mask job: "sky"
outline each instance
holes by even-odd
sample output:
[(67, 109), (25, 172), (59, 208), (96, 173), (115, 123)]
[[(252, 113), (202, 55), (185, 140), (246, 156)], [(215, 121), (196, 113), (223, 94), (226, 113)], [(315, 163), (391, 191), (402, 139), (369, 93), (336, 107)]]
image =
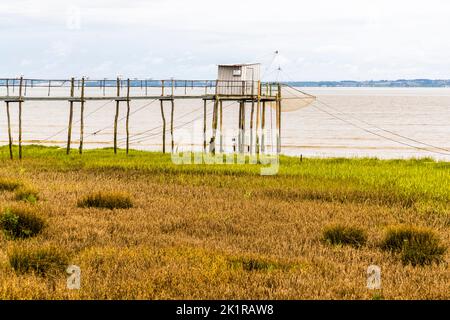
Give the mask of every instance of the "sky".
[(86, 0), (70, 1), (48, 0), (0, 0), (0, 38), (2, 42), (0, 53), (0, 77), (63, 78), (87, 76), (92, 79), (122, 77), (164, 79), (215, 79), (217, 64), (262, 62), (263, 80), (297, 80), (301, 81), (406, 79), (417, 78), (450, 79), (450, 42), (447, 37), (450, 26), (450, 1), (446, 0), (307, 0), (228, 0), (224, 1), (202, 0)]

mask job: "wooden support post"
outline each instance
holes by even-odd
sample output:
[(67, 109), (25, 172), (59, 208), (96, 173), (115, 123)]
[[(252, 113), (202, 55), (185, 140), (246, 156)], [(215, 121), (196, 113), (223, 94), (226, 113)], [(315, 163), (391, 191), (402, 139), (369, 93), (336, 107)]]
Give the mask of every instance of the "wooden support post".
[(162, 143), (163, 141), (163, 153), (165, 153), (165, 149), (166, 133), (166, 122), (164, 112), (163, 105), (163, 101), (164, 100), (160, 99), (160, 105), (161, 113), (163, 124)]
[(216, 146), (216, 137), (218, 121), (218, 110), (219, 100), (217, 96), (216, 95), (214, 102), (213, 112), (212, 123), (212, 136), (210, 144), (210, 152), (214, 154), (215, 154)]
[(51, 80), (49, 80), (48, 87), (48, 96), (50, 96), (51, 84)]
[(81, 81), (81, 101), (80, 120), (80, 137), (79, 150), (79, 154), (82, 154), (83, 150), (84, 129), (84, 110), (85, 98), (84, 100), (85, 81), (84, 76)]
[(245, 112), (246, 114), (245, 107), (245, 103), (244, 101), (240, 101), (239, 113), (239, 131), (238, 148), (240, 153), (244, 153), (245, 151), (245, 125)]
[(165, 82), (166, 81), (162, 80), (162, 92), (161, 96), (164, 96)]
[(279, 83), (278, 85), (277, 99), (276, 108), (277, 112), (276, 116), (277, 126), (277, 153), (281, 153), (281, 86)]
[(106, 84), (106, 77), (103, 81), (103, 96), (105, 96)]
[(19, 117), (18, 122), (19, 120), (19, 159), (22, 159), (22, 93), (23, 77), (20, 77), (19, 90)]
[(253, 149), (253, 126), (254, 112), (255, 104), (253, 98), (253, 94), (252, 97), (251, 111), (250, 120), (250, 141), (249, 150), (251, 155), (253, 152), (252, 147)]
[(7, 96), (9, 96), (9, 79), (6, 79), (6, 84), (7, 92)]
[(261, 126), (262, 130), (261, 139), (261, 150), (264, 154), (265, 150), (265, 121), (266, 115), (265, 117), (266, 111), (266, 103), (264, 100), (262, 103), (262, 109)]
[(146, 79), (145, 82), (145, 93), (146, 97), (148, 94), (148, 90), (147, 87), (148, 89), (147, 81)]
[(120, 80), (121, 79), (117, 78), (117, 82), (116, 87), (117, 85), (117, 91), (116, 108), (114, 122), (114, 154), (117, 154), (117, 130), (119, 111), (119, 107), (120, 101), (119, 103), (120, 91)]
[(222, 153), (224, 152), (223, 143), (223, 104), (221, 99), (219, 103), (220, 109), (220, 153)]
[(202, 100), (204, 101), (203, 112), (204, 110), (203, 119), (203, 150), (205, 154), (206, 152), (206, 146), (207, 142), (206, 139), (206, 109), (207, 103), (206, 99)]
[[(126, 153), (128, 156), (129, 152), (129, 126), (130, 108), (130, 80), (128, 77), (127, 82), (127, 105), (126, 124)], [(141, 80), (141, 84), (142, 86), (142, 82)]]
[(171, 99), (171, 117), (170, 121), (171, 121), (170, 127), (171, 137), (171, 153), (174, 153), (174, 99)]
[(13, 159), (13, 155), (12, 144), (13, 143), (12, 138), (11, 127), (10, 114), (9, 107), (9, 103), (10, 102), (6, 101), (7, 120), (8, 128), (9, 146), (10, 157), (11, 161)]
[(256, 124), (256, 134), (255, 153), (258, 154), (259, 154), (260, 146), (259, 136), (260, 118), (261, 98), (261, 83), (262, 82), (258, 81), (257, 86), (257, 105)]
[[(72, 128), (73, 114), (73, 101), (70, 101), (69, 112), (69, 117), (68, 132), (68, 136), (66, 152), (67, 156), (70, 153), (71, 141)], [(70, 97), (73, 98), (74, 96), (74, 78), (71, 78), (71, 82)]]
[(242, 152), (241, 148), (242, 144), (242, 108), (243, 110), (242, 102), (239, 102), (239, 110), (238, 127), (239, 131), (238, 132), (238, 152), (240, 153)]

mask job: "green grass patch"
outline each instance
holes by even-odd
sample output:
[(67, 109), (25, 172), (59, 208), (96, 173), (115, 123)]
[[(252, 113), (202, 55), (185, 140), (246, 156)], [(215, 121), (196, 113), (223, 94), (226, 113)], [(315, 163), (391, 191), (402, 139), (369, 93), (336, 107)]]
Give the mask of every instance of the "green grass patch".
[(433, 230), (411, 226), (396, 226), (388, 229), (383, 240), (381, 245), (382, 249), (388, 251), (399, 254), (403, 264), (410, 264), (414, 266), (419, 266), (430, 265), (434, 263), (439, 263), (443, 261), (443, 256), (445, 253), (447, 248), (442, 244), (437, 234)]
[(323, 241), (329, 244), (336, 245), (349, 245), (355, 247), (360, 247), (364, 245), (367, 241), (367, 237), (366, 233), (363, 229), (356, 227), (352, 226), (336, 225), (331, 225), (324, 229), (322, 237)]
[(35, 203), (38, 201), (39, 197), (38, 191), (34, 188), (29, 186), (19, 187), (15, 192), (15, 199), (18, 201), (24, 201), (30, 203)]
[(265, 271), (284, 270), (288, 270), (295, 267), (294, 265), (290, 264), (259, 257), (253, 257), (246, 256), (242, 257), (232, 257), (228, 259), (230, 266), (234, 269), (241, 269), (248, 272), (257, 271)]
[(45, 226), (45, 221), (35, 209), (22, 205), (20, 206), (16, 206), (9, 208), (4, 209), (4, 210), (0, 217), (0, 227), (3, 231), (6, 237), (12, 239), (28, 238), (37, 235)]
[(84, 208), (97, 207), (95, 208), (118, 209), (128, 209), (133, 207), (133, 202), (130, 195), (122, 192), (109, 192), (99, 191), (101, 192), (96, 192), (88, 195), (78, 201), (78, 206)]
[[(266, 196), (281, 199), (303, 201), (308, 200), (367, 203), (390, 206), (398, 205), (419, 210), (430, 206), (438, 209), (438, 214), (450, 214), (450, 189), (448, 185), (450, 178), (450, 163), (435, 161), (431, 159), (391, 160), (382, 160), (370, 158), (345, 159), (341, 158), (328, 159), (304, 158), (302, 163), (297, 157), (280, 156), (280, 171), (274, 176), (260, 176), (260, 169), (265, 165), (237, 164), (207, 164), (177, 165), (172, 162), (170, 154), (131, 150), (128, 156), (123, 149), (115, 155), (110, 148), (85, 150), (82, 156), (73, 151), (70, 155), (65, 155), (65, 148), (36, 146), (25, 146), (26, 153), (21, 163), (28, 172), (57, 171), (89, 171), (94, 173), (115, 174), (151, 174), (160, 181), (199, 186), (206, 185), (210, 186), (240, 188), (255, 195), (262, 194)], [(0, 158), (8, 158), (8, 147), (0, 147)], [(13, 167), (14, 162), (9, 162), (5, 165)]]
[(8, 253), (8, 260), (11, 267), (14, 271), (20, 274), (29, 273), (33, 273), (40, 276), (54, 275), (63, 273), (68, 265), (69, 260), (67, 253), (57, 247), (45, 245), (40, 247), (28, 244), (20, 244), (11, 248)]
[(18, 180), (11, 178), (0, 178), (0, 191), (13, 191), (22, 186), (22, 182)]

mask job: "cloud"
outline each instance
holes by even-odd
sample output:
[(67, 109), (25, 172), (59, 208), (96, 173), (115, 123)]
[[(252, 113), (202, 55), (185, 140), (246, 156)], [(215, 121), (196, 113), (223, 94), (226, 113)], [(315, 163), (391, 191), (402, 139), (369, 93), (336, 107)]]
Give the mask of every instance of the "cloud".
[[(135, 76), (162, 77), (215, 78), (215, 64), (231, 62), (248, 62), (277, 50), (281, 52), (278, 64), (299, 80), (333, 80), (353, 78), (363, 79), (375, 76), (382, 78), (425, 77), (448, 77), (450, 49), (450, 42), (442, 40), (443, 32), (450, 29), (450, 2), (443, 0), (429, 0), (425, 3), (419, 0), (373, 1), (343, 0), (339, 1), (327, 0), (306, 1), (282, 0), (275, 2), (267, 0), (231, 0), (221, 3), (202, 0), (148, 0), (75, 0), (67, 2), (52, 0), (2, 0), (0, 4), (0, 37), (10, 45), (0, 52), (0, 58), (4, 62), (0, 67), (1, 75), (16, 74), (19, 68), (26, 74), (44, 73), (39, 77), (68, 77), (83, 70), (104, 75), (115, 75), (127, 65)], [(21, 61), (34, 61), (24, 66)]]

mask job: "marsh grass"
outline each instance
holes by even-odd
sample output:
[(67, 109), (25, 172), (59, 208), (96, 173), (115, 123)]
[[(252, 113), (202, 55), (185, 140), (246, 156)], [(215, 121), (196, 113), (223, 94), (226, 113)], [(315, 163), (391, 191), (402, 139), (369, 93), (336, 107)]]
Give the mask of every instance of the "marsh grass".
[[(419, 268), (401, 264), (401, 252), (393, 254), (378, 247), (386, 226), (408, 223), (431, 228), (447, 248), (450, 244), (449, 218), (450, 214), (450, 163), (426, 160), (320, 159), (281, 157), (279, 174), (261, 177), (259, 165), (174, 165), (169, 154), (131, 150), (128, 156), (122, 149), (115, 156), (111, 149), (85, 150), (82, 156), (74, 152), (67, 157), (63, 148), (47, 148), (26, 145), (23, 161), (4, 161), (0, 169), (0, 176), (19, 176), (37, 187), (46, 201), (38, 206), (48, 213), (48, 225), (38, 238), (18, 241), (26, 243), (38, 241), (71, 253), (71, 263), (80, 266), (82, 273), (82, 290), (67, 290), (65, 274), (57, 279), (53, 291), (47, 284), (47, 277), (41, 277), (29, 268), (25, 274), (12, 271), (6, 250), (8, 241), (0, 237), (5, 245), (0, 247), (0, 299), (372, 299), (374, 292), (366, 289), (365, 271), (370, 263), (382, 267), (383, 299), (448, 299), (448, 251), (442, 255), (442, 263)], [(130, 194), (135, 205), (127, 210), (100, 210), (95, 207), (76, 208), (82, 196), (100, 190), (122, 190)], [(329, 246), (318, 240), (329, 223), (356, 227), (367, 232), (368, 244), (355, 249), (348, 245)], [(0, 203), (10, 206), (10, 194), (0, 192)], [(0, 157), (8, 159), (8, 148), (0, 147)]]
[(57, 247), (48, 245), (40, 245), (24, 243), (19, 243), (8, 250), (8, 260), (11, 267), (15, 272), (19, 274), (32, 273), (41, 276), (55, 275), (64, 273), (65, 269), (68, 265), (69, 257), (65, 251)]
[(15, 191), (15, 199), (18, 201), (22, 201), (34, 204), (35, 203), (39, 200), (39, 194), (37, 190), (33, 187), (29, 186), (22, 186)]
[(89, 208), (94, 207), (98, 208), (115, 209), (128, 209), (133, 207), (133, 203), (130, 195), (126, 193), (122, 192), (113, 192), (99, 191), (87, 195), (83, 198), (78, 201), (78, 206), (84, 208)]
[(349, 245), (357, 248), (362, 246), (366, 244), (367, 240), (367, 235), (365, 231), (359, 227), (352, 226), (338, 225), (330, 225), (325, 228), (323, 232), (322, 238), (324, 242), (334, 245)]
[(268, 272), (276, 270), (288, 270), (295, 267), (295, 266), (285, 262), (283, 263), (278, 261), (267, 259), (268, 258), (256, 257), (245, 256), (243, 257), (232, 257), (228, 258), (231, 268), (236, 268), (241, 269), (248, 272), (257, 271), (266, 271)]
[(25, 205), (17, 205), (10, 208), (4, 209), (0, 217), (0, 227), (3, 231), (6, 237), (11, 239), (26, 238), (32, 237), (36, 235), (41, 232), (45, 225), (45, 221), (41, 216), (36, 210)]
[(440, 240), (436, 233), (429, 229), (411, 226), (396, 226), (388, 229), (381, 244), (381, 249), (400, 254), (403, 264), (410, 264), (414, 266), (420, 266), (429, 265), (442, 262), (444, 253), (446, 252), (446, 247), (442, 245)]
[(13, 191), (22, 186), (22, 182), (16, 179), (3, 177), (1, 178), (0, 179), (0, 191)]

